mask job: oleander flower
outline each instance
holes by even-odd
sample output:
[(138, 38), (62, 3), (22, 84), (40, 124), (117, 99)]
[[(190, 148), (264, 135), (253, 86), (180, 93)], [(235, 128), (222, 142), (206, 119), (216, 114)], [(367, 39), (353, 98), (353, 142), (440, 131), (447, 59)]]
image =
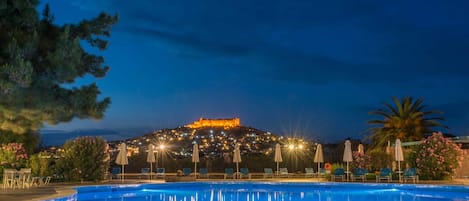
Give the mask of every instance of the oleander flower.
[(460, 167), (462, 163), (463, 157), (463, 152), (459, 145), (455, 144), (449, 139), (444, 137), (442, 133), (438, 132), (429, 137), (422, 142), (417, 149), (417, 153), (416, 164), (420, 174), (423, 178), (439, 180), (443, 179), (447, 179), (453, 175), (454, 175), (456, 169)]
[(5, 144), (0, 145), (0, 158), (1, 164), (3, 168), (19, 168), (24, 167), (27, 161), (28, 157), (26, 150), (21, 143), (9, 143)]
[(354, 151), (353, 154), (353, 159), (354, 159), (352, 163), (354, 167), (359, 168), (363, 168), (367, 169), (367, 166), (370, 164), (371, 158), (370, 156), (360, 152), (356, 151)]

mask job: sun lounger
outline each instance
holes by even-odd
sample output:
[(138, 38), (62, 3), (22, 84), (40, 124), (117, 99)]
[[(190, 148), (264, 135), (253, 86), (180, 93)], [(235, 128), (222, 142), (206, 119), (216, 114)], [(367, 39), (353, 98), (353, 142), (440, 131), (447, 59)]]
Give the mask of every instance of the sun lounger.
[(264, 171), (263, 178), (267, 178), (269, 177), (273, 178), (274, 176), (272, 168), (264, 168)]
[(287, 168), (280, 168), (279, 171), (280, 171), (279, 176), (282, 177), (289, 177), (290, 176)]
[(199, 171), (199, 177), (197, 178), (201, 179), (204, 178), (208, 179), (208, 169), (206, 168), (200, 168)]
[(355, 168), (351, 176), (351, 180), (354, 181), (358, 179), (362, 180), (364, 183), (366, 180), (366, 176), (367, 170), (362, 168)]
[(119, 167), (113, 167), (111, 170), (111, 179), (116, 178), (116, 180), (118, 176), (121, 172), (121, 168)]
[(419, 179), (417, 173), (417, 169), (415, 168), (409, 168), (404, 171), (403, 180), (405, 183), (408, 180), (412, 180), (414, 184), (415, 183), (418, 183)]
[(308, 177), (314, 177), (316, 175), (313, 168), (305, 168), (305, 178)]
[(208, 173), (208, 169), (206, 168), (200, 168), (199, 171), (199, 176), (197, 177), (202, 178), (207, 178), (208, 180), (209, 176)]
[(336, 181), (336, 179), (341, 179), (341, 181), (344, 181), (345, 179), (345, 173), (343, 168), (338, 168), (336, 169), (335, 169), (333, 174), (331, 176), (331, 181)]
[(141, 168), (141, 173), (140, 173), (142, 177), (149, 177), (150, 173), (150, 168)]
[(157, 168), (156, 173), (156, 178), (163, 178), (164, 180), (165, 176), (165, 168)]
[(381, 168), (379, 173), (376, 177), (376, 182), (380, 182), (382, 180), (387, 180), (389, 183), (392, 179), (392, 177), (391, 170), (388, 168)]
[(241, 179), (246, 178), (251, 179), (251, 174), (249, 173), (249, 169), (247, 168), (242, 168), (240, 169), (240, 173), (239, 177), (240, 176), (239, 178)]
[(226, 179), (230, 177), (233, 179), (234, 179), (234, 172), (233, 168), (225, 168), (224, 179)]
[(189, 176), (192, 172), (191, 168), (183, 168), (183, 175), (185, 176)]
[(326, 173), (326, 169), (324, 168), (320, 168), (319, 172), (317, 173), (317, 177), (325, 177)]

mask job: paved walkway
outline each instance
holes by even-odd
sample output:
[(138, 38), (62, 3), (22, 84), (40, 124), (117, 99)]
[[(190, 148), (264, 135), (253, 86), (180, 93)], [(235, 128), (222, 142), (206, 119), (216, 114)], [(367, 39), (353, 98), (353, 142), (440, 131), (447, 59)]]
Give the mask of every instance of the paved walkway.
[[(46, 186), (38, 187), (33, 187), (29, 189), (17, 189), (13, 190), (9, 189), (0, 189), (0, 201), (39, 201), (47, 199), (51, 199), (55, 197), (61, 197), (72, 194), (74, 192), (72, 188), (73, 186), (88, 185), (111, 184), (123, 184), (117, 180), (112, 182), (100, 183), (52, 183)], [(469, 185), (469, 179), (458, 179), (451, 181), (422, 181), (418, 184), (454, 185)], [(299, 182), (318, 182), (318, 180), (294, 179), (271, 179), (269, 181)], [(150, 181), (146, 180), (126, 180), (125, 182), (126, 184), (147, 183)], [(153, 180), (152, 183), (160, 183), (165, 181), (159, 180)], [(210, 181), (208, 180), (200, 180), (203, 181)]]
[(6, 189), (0, 189), (0, 200), (5, 201), (22, 201), (37, 200), (40, 198), (49, 196), (53, 195), (57, 193), (55, 189), (59, 187), (58, 186), (50, 185), (51, 186), (47, 186), (28, 189), (17, 189), (13, 190), (9, 189), (5, 190)]
[[(78, 182), (74, 182), (52, 183), (46, 186), (34, 187), (27, 189), (4, 189), (0, 188), (0, 201), (40, 201), (48, 199), (52, 199), (56, 197), (63, 197), (74, 193), (73, 186), (94, 185), (120, 184), (124, 184), (119, 180), (111, 180), (113, 181), (100, 182), (102, 183), (86, 182), (82, 183)], [(151, 180), (153, 181), (145, 180), (125, 180), (125, 184), (151, 183), (160, 183), (165, 182), (162, 180)]]

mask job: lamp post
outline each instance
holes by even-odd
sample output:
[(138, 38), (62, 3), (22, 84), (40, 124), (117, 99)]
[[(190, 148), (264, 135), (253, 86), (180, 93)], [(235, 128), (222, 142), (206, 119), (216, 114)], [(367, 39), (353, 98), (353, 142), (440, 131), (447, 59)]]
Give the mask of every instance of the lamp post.
[(288, 148), (291, 153), (290, 152), (290, 157), (292, 160), (292, 171), (294, 171), (296, 172), (298, 168), (298, 154), (302, 149), (303, 151), (304, 145), (302, 144), (290, 144), (289, 143)]
[(155, 147), (156, 156), (155, 169), (159, 168), (158, 167), (158, 155), (159, 151), (156, 149), (159, 147)]
[(163, 153), (164, 155), (164, 149), (167, 147), (163, 144), (160, 144), (159, 147), (161, 154), (161, 165), (163, 169), (164, 167), (164, 158)]
[(302, 155), (304, 148), (305, 150), (305, 145), (301, 141), (299, 142), (293, 142), (287, 145), (287, 147), (290, 153), (289, 152), (289, 157), (292, 161), (290, 165), (291, 165), (292, 171), (296, 172), (297, 170), (298, 172), (298, 160)]

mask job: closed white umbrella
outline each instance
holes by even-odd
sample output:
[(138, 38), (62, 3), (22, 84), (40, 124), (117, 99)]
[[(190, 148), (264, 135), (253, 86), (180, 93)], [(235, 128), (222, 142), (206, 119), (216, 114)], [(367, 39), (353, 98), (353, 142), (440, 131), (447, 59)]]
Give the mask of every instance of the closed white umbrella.
[(147, 162), (150, 163), (150, 181), (152, 178), (152, 172), (153, 174), (152, 167), (152, 163), (156, 162), (156, 159), (154, 153), (154, 145), (150, 144), (148, 145)]
[(277, 164), (277, 174), (279, 171), (279, 163), (282, 162), (283, 162), (281, 151), (281, 147), (280, 144), (277, 143), (275, 149), (274, 163), (275, 161)]
[(195, 165), (194, 170), (195, 176), (197, 176), (196, 171), (197, 173), (197, 163), (200, 162), (199, 155), (199, 153), (198, 144), (194, 144), (193, 146), (192, 161), (194, 164)]
[(363, 144), (359, 144), (358, 147), (358, 151), (357, 149), (358, 153), (364, 154), (364, 148)]
[(125, 175), (124, 166), (128, 164), (127, 151), (126, 145), (125, 143), (121, 143), (119, 147), (119, 152), (116, 159), (116, 164), (118, 164), (122, 166), (122, 175), (121, 179), (123, 180)]
[[(387, 145), (385, 149), (386, 154), (390, 156), (391, 158), (392, 154), (391, 156), (392, 153), (392, 150), (390, 141), (388, 139)], [(394, 166), (394, 162), (393, 163), (392, 161), (391, 166)]]
[(316, 152), (314, 158), (314, 162), (317, 163), (318, 163), (318, 174), (320, 171), (320, 164), (324, 162), (323, 156), (322, 145), (320, 144), (318, 144), (316, 150)]
[(345, 146), (343, 158), (343, 161), (346, 162), (347, 166), (347, 179), (348, 181), (348, 176), (350, 172), (349, 171), (349, 163), (353, 161), (352, 155), (351, 144), (350, 140), (346, 140), (345, 142)]
[(389, 140), (387, 143), (386, 150), (386, 154), (389, 154), (390, 156), (391, 152), (391, 145)]
[(403, 150), (402, 152), (402, 147), (400, 139), (396, 139), (395, 146), (395, 159), (398, 163), (399, 179), (400, 181), (401, 179), (401, 171), (400, 162), (403, 161), (404, 161)]
[(236, 144), (235, 147), (234, 153), (233, 162), (236, 163), (236, 172), (237, 170), (236, 174), (239, 175), (239, 164), (242, 160), (241, 161), (240, 149), (239, 144)]

